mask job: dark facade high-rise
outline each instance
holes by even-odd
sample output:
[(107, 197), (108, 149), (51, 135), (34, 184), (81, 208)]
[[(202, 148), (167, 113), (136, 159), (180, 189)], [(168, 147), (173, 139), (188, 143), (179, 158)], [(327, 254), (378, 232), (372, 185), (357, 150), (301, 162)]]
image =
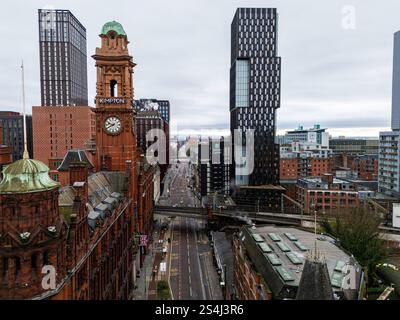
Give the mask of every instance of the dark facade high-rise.
[[(16, 161), (22, 159), (24, 150), (24, 126), (23, 115), (17, 112), (7, 111), (0, 111), (0, 127), (2, 127), (2, 135), (3, 139), (0, 141), (0, 145), (3, 144), (11, 147), (12, 151), (12, 157), (13, 161)], [(27, 114), (26, 118), (27, 134), (27, 145), (28, 151), (30, 156), (33, 156), (33, 145), (32, 122), (32, 116)]]
[[(231, 58), (230, 81), (230, 97), (231, 133), (234, 138), (234, 130), (238, 130), (244, 133), (248, 130), (254, 130), (254, 170), (248, 175), (239, 175), (236, 166), (234, 156), (231, 174), (235, 187), (234, 193), (237, 203), (253, 205), (257, 202), (261, 201), (260, 205), (270, 210), (279, 210), (282, 189), (279, 185), (279, 145), (275, 144), (276, 122), (276, 110), (280, 107), (281, 61), (277, 51), (278, 15), (276, 8), (238, 8), (234, 17), (231, 27)], [(235, 144), (232, 152), (235, 153)]]
[(86, 29), (75, 17), (69, 10), (38, 9), (40, 58), (41, 98), (41, 106), (88, 106), (87, 65)]
[(168, 100), (146, 99), (138, 99), (140, 100), (135, 100), (135, 107), (140, 110), (156, 109), (160, 114), (162, 119), (169, 124), (170, 120), (170, 103)]
[(229, 186), (230, 182), (229, 173), (229, 165), (230, 161), (229, 156), (230, 145), (226, 146), (224, 136), (219, 139), (214, 139), (210, 138), (205, 141), (200, 141), (197, 154), (197, 163), (198, 191), (201, 197), (214, 194), (227, 195), (229, 194)]

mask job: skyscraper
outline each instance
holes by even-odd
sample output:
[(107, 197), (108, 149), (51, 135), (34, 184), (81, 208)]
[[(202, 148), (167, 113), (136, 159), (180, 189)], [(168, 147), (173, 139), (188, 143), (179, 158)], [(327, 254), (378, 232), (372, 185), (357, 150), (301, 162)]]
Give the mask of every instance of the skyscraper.
[(392, 82), (392, 108), (391, 123), (392, 131), (386, 132), (380, 132), (379, 147), (379, 156), (378, 183), (379, 191), (391, 197), (400, 197), (400, 115), (400, 34), (400, 30), (394, 34), (393, 74)]
[[(276, 122), (276, 111), (280, 106), (280, 91), (281, 59), (278, 55), (277, 49), (278, 16), (276, 8), (238, 8), (231, 26), (231, 58), (230, 81), (230, 97), (231, 133), (234, 138), (234, 129), (243, 132), (254, 129), (254, 169), (250, 175), (239, 175), (234, 157), (231, 172), (231, 176), (236, 187), (234, 192), (237, 203), (253, 205), (256, 201), (262, 206), (272, 210), (279, 210), (279, 206), (282, 189), (279, 185), (279, 145), (275, 144)], [(236, 146), (232, 148), (234, 155)]]
[(400, 30), (394, 34), (394, 43), (393, 66), (392, 90), (392, 115), (391, 124), (392, 130), (400, 130)]
[(146, 99), (138, 99), (140, 100), (135, 100), (135, 105), (137, 109), (142, 110), (154, 109), (158, 111), (160, 113), (161, 117), (165, 122), (169, 123), (170, 121), (170, 103), (168, 100)]
[(42, 106), (87, 106), (88, 102), (87, 75), (87, 59), (86, 36), (86, 29), (75, 17), (69, 10), (39, 9), (38, 11), (40, 58), (41, 96)]

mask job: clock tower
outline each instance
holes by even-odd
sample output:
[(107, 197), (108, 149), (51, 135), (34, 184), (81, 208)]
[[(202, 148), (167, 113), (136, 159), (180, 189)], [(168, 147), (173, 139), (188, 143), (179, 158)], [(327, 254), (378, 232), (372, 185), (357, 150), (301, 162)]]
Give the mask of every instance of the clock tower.
[(136, 65), (133, 60), (128, 51), (128, 46), (129, 42), (126, 34), (121, 24), (115, 21), (105, 23), (100, 34), (101, 42), (101, 47), (96, 49), (96, 53), (92, 56), (96, 62), (97, 76), (96, 97), (95, 99), (96, 107), (94, 111), (96, 115), (96, 150), (94, 158), (95, 166), (97, 171), (124, 171), (126, 168), (126, 161), (131, 161), (134, 165), (136, 161), (135, 115), (133, 107), (133, 69)]

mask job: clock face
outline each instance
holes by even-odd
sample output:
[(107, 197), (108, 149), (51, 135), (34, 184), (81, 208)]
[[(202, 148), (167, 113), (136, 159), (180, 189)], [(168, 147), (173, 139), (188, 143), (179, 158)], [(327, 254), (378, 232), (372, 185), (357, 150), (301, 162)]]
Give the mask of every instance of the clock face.
[(104, 125), (105, 129), (109, 134), (113, 134), (113, 135), (117, 134), (121, 131), (122, 127), (121, 120), (118, 118), (114, 116), (110, 116), (112, 117), (107, 118)]

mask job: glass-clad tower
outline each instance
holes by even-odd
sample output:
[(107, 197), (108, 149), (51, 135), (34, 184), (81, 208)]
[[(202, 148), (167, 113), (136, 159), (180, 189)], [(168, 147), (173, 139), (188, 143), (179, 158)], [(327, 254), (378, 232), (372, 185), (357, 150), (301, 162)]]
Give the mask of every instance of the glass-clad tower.
[(41, 95), (42, 106), (88, 106), (87, 74), (87, 58), (86, 35), (86, 29), (75, 17), (69, 10), (46, 9), (38, 9), (40, 59)]
[(279, 185), (279, 145), (275, 144), (276, 122), (276, 110), (280, 107), (281, 59), (278, 55), (277, 49), (278, 16), (276, 8), (238, 8), (234, 17), (231, 27), (231, 58), (230, 81), (230, 97), (231, 133), (233, 138), (235, 129), (244, 132), (250, 129), (254, 129), (254, 169), (250, 175), (240, 175), (234, 161), (231, 170), (232, 184), (237, 202), (252, 205), (256, 204), (269, 210), (279, 210), (282, 189)]

